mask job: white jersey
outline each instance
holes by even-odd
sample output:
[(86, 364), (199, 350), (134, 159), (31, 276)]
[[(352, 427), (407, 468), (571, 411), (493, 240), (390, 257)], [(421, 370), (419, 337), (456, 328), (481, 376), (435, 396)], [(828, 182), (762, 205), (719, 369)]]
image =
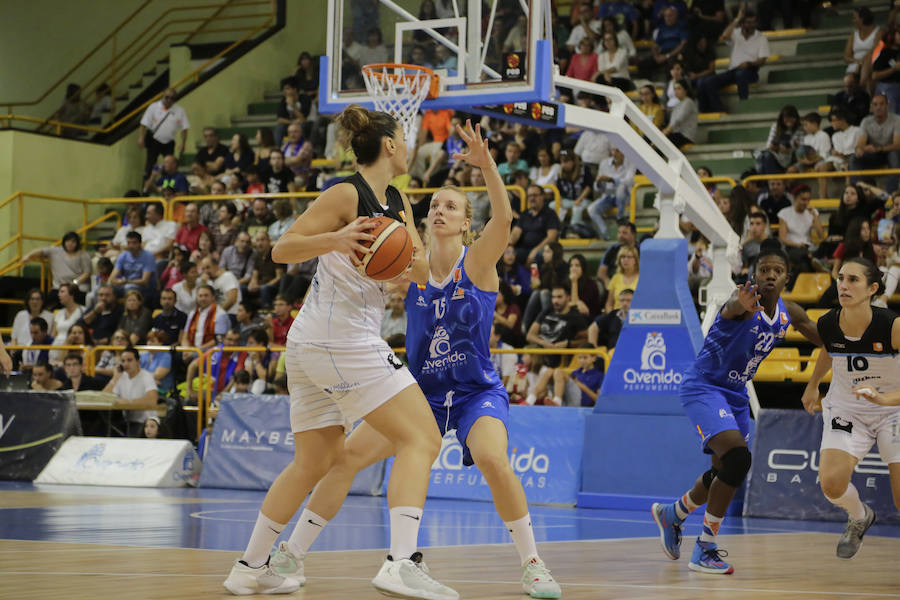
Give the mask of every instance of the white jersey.
[(882, 406), (857, 397), (852, 390), (859, 385), (870, 386), (882, 393), (900, 391), (900, 356), (892, 346), (891, 333), (894, 319), (898, 316), (889, 310), (872, 306), (872, 322), (860, 339), (850, 339), (845, 336), (839, 326), (840, 308), (833, 309), (820, 318), (817, 325), (820, 336), (832, 360), (832, 382), (823, 401), (823, 407), (859, 415), (883, 415), (897, 412), (899, 408)]
[(361, 344), (372, 338), (381, 341), (380, 329), (388, 297), (384, 285), (360, 274), (352, 264), (348, 255), (335, 251), (319, 257), (318, 267), (306, 299), (288, 333), (287, 339), (296, 343)]
[[(358, 345), (373, 341), (381, 342), (380, 329), (388, 298), (384, 284), (371, 279), (358, 272), (345, 253), (333, 252), (321, 256), (306, 299), (288, 333), (288, 340), (299, 344)], [(396, 188), (389, 186), (386, 191), (387, 206), (380, 205), (366, 180), (358, 172), (343, 181), (356, 187), (358, 195), (358, 216), (387, 216), (402, 222), (403, 203), (401, 195)]]

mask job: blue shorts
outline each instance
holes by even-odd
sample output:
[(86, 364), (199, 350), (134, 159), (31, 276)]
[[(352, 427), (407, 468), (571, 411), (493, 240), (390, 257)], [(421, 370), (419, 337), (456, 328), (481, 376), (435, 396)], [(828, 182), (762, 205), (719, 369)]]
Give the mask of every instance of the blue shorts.
[(501, 385), (472, 391), (454, 392), (448, 401), (447, 394), (435, 395), (426, 395), (442, 435), (455, 428), (457, 438), (463, 448), (463, 465), (470, 466), (474, 464), (466, 440), (470, 430), (477, 420), (484, 416), (493, 417), (501, 421), (508, 430), (509, 400), (506, 390)]
[(707, 445), (709, 439), (721, 432), (729, 430), (739, 430), (749, 447), (750, 441), (750, 418), (749, 401), (745, 394), (693, 378), (681, 384), (680, 397), (685, 413), (696, 428), (701, 438), (701, 446), (704, 453), (713, 454)]

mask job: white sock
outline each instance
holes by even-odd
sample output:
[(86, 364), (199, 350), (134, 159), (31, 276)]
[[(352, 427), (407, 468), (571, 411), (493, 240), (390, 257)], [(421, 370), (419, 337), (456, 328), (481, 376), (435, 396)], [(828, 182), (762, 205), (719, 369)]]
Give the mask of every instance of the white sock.
[(517, 520), (509, 522), (504, 522), (512, 538), (514, 544), (519, 554), (521, 563), (524, 565), (531, 557), (537, 556), (537, 552), (530, 514), (526, 513), (525, 516)]
[(535, 395), (530, 393), (529, 393), (525, 399), (525, 403), (528, 405), (533, 405), (535, 404), (537, 399)]
[(559, 396), (554, 396), (552, 401), (554, 405), (558, 406), (562, 406), (563, 402), (562, 398)]
[(858, 491), (852, 483), (849, 484), (843, 495), (835, 499), (831, 498), (826, 495), (826, 498), (833, 504), (842, 508), (847, 511), (851, 519), (858, 520), (865, 518), (865, 510), (864, 505), (859, 498)]
[(313, 542), (329, 521), (309, 510), (305, 508), (301, 513), (299, 520), (292, 533), (287, 543), (292, 554), (301, 558), (305, 556)]
[(243, 561), (252, 568), (258, 568), (265, 564), (268, 560), (270, 552), (276, 540), (287, 524), (277, 523), (267, 517), (260, 511), (258, 517), (246, 549), (242, 557)]
[(390, 527), (391, 533), (389, 554), (395, 561), (409, 558), (417, 550), (417, 540), (423, 509), (418, 507), (401, 507), (390, 508)]
[(690, 491), (688, 491), (678, 500), (674, 504), (676, 516), (683, 521), (692, 512), (700, 506), (694, 503), (690, 495)]
[(707, 511), (704, 516), (702, 532), (699, 538), (700, 542), (710, 542), (715, 543), (718, 532), (724, 517), (719, 517), (711, 514)]

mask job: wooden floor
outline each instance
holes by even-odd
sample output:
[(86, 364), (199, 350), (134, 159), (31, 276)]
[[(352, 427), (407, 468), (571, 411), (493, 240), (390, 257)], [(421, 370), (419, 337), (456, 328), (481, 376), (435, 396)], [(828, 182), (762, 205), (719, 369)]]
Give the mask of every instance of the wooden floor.
[[(628, 539), (599, 541), (541, 543), (541, 554), (563, 586), (563, 597), (570, 600), (623, 599), (695, 599), (752, 600), (779, 598), (794, 600), (900, 598), (900, 540), (868, 536), (859, 555), (849, 562), (834, 558), (836, 535), (814, 533), (810, 534), (772, 534), (735, 536), (723, 539), (737, 572), (729, 576), (700, 575), (686, 569), (686, 557), (675, 563), (664, 558), (655, 539)], [(13, 600), (161, 599), (229, 597), (221, 585), (237, 552), (0, 540), (0, 598)], [(429, 548), (425, 555), (435, 577), (458, 590), (462, 599), (505, 600), (523, 597), (514, 553), (496, 545)], [(307, 585), (289, 598), (351, 600), (380, 597), (369, 584), (383, 558), (383, 551), (312, 552), (306, 563)]]

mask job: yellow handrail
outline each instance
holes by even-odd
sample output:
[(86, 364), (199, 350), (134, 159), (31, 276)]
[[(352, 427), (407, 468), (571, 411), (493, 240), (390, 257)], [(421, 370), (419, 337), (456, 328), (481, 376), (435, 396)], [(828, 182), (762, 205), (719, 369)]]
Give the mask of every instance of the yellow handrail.
[[(202, 72), (235, 48), (270, 26), (276, 17), (275, 0), (233, 2), (229, 0), (223, 5), (215, 4), (173, 8), (168, 10), (149, 27), (153, 28), (166, 14), (179, 10), (197, 10), (203, 8), (220, 8), (226, 6), (248, 6), (269, 4), (273, 9), (267, 14), (243, 15), (243, 17), (267, 17), (265, 21), (257, 27), (206, 29), (203, 33), (249, 31), (247, 33), (178, 81), (168, 86), (176, 89), (189, 81), (198, 81)], [(29, 103), (0, 103), (7, 107), (7, 114), (0, 116), (0, 127), (10, 127), (13, 121), (53, 126), (56, 130), (57, 135), (61, 135), (63, 128), (96, 133), (108, 133), (116, 129), (161, 97), (162, 91), (115, 122), (103, 127), (63, 122), (53, 118), (42, 119), (24, 115), (12, 114), (12, 106), (31, 105), (45, 98), (46, 94), (39, 100)], [(157, 39), (157, 45), (164, 39), (172, 35), (195, 34), (197, 30), (174, 32), (163, 36), (159, 35), (151, 36), (151, 39)], [(171, 22), (191, 22), (201, 20), (202, 16), (194, 19), (175, 20)], [(139, 35), (119, 56), (125, 53), (140, 37)], [(223, 16), (219, 20), (234, 19), (238, 16)], [(118, 57), (115, 57), (105, 69), (115, 64)], [(157, 33), (161, 33), (168, 24), (167, 22)], [(139, 65), (146, 54), (134, 64)]]
[(137, 9), (128, 16), (125, 20), (100, 42), (72, 68), (63, 75), (53, 84), (37, 99), (32, 101), (8, 102), (2, 102), (0, 105), (7, 106), (7, 112), (10, 113), (13, 106), (28, 106), (37, 104), (41, 102), (79, 67), (95, 54), (112, 38), (140, 12), (148, 5), (150, 4), (152, 0), (145, 0)]
[[(655, 187), (653, 183), (646, 176), (639, 175), (635, 177), (630, 196), (630, 216), (629, 218), (632, 223), (636, 223), (637, 201), (637, 190), (641, 187)], [(736, 181), (729, 177), (711, 177), (707, 178), (700, 178), (701, 183), (728, 183), (733, 187), (737, 185)], [(643, 227), (636, 229), (640, 232), (645, 232), (652, 231), (652, 228)]]

